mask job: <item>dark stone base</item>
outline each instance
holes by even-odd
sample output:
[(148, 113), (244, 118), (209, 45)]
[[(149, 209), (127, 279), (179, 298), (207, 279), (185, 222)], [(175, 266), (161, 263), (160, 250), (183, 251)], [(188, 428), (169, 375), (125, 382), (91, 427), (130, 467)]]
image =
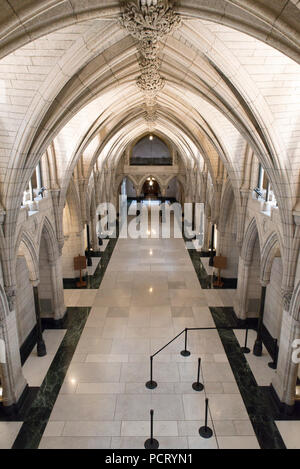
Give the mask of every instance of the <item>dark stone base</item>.
[[(63, 288), (66, 289), (78, 289), (77, 284), (78, 281), (79, 283), (79, 277), (77, 278), (63, 278)], [(83, 281), (87, 281), (87, 276), (85, 276), (81, 278)], [(85, 286), (84, 288), (86, 288)]]
[(41, 318), (42, 327), (43, 331), (45, 329), (60, 329), (64, 328), (64, 323), (66, 319), (67, 315), (67, 308), (64, 315), (61, 319), (59, 319), (57, 320), (53, 318)]
[[(278, 410), (279, 415), (279, 419), (283, 419), (287, 417), (290, 417), (295, 416), (296, 405), (290, 406), (280, 401), (274, 388), (272, 384), (270, 386), (270, 395), (273, 402)], [(299, 414), (297, 420), (300, 417)]]
[(263, 346), (262, 341), (258, 341), (256, 340), (254, 344), (253, 353), (254, 355), (259, 357), (262, 356), (262, 348)]
[(20, 353), (21, 363), (22, 367), (28, 357), (31, 353), (37, 343), (37, 330), (36, 325), (29, 334), (23, 343), (20, 348)]
[[(208, 251), (200, 251), (199, 254), (200, 257), (206, 257), (206, 258), (211, 256), (210, 252)], [(214, 254), (215, 256), (215, 253)]]
[[(37, 344), (37, 330), (35, 326), (30, 333), (23, 343), (20, 348), (20, 352), (21, 364), (23, 366), (28, 357), (31, 353), (34, 348)], [(41, 318), (42, 332), (46, 329), (59, 329), (63, 328), (64, 323), (67, 313), (67, 309), (66, 309), (64, 317), (56, 321), (54, 318)], [(42, 354), (38, 356), (43, 356), (47, 353)]]
[(47, 355), (46, 346), (44, 341), (42, 341), (37, 343), (37, 355), (40, 357), (46, 356)]
[(38, 387), (29, 387), (27, 384), (17, 403), (9, 406), (5, 406), (2, 404), (0, 404), (0, 421), (23, 421), (27, 412), (35, 398), (39, 389)]

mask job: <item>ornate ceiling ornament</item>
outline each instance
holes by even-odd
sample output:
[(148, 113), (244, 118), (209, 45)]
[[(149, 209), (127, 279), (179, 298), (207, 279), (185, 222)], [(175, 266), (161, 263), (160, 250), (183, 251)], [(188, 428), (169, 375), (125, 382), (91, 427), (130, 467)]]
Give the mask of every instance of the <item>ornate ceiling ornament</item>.
[(140, 55), (139, 62), (141, 73), (136, 82), (139, 89), (144, 93), (146, 106), (146, 120), (153, 122), (154, 117), (156, 120), (156, 113), (151, 112), (151, 108), (155, 107), (157, 94), (163, 87), (165, 82), (159, 71), (160, 65), (158, 57), (160, 41), (181, 24), (181, 18), (175, 12), (173, 8), (173, 1), (163, 0), (142, 0), (137, 3), (131, 2), (125, 2), (122, 4), (123, 12), (120, 20), (121, 24), (133, 37), (139, 41), (138, 48)]
[(121, 23), (135, 39), (142, 43), (144, 41), (154, 43), (171, 33), (174, 29), (180, 25), (181, 19), (173, 10), (173, 2), (169, 1), (159, 0), (150, 2), (141, 0), (138, 5), (133, 2), (123, 2), (124, 11), (121, 18)]

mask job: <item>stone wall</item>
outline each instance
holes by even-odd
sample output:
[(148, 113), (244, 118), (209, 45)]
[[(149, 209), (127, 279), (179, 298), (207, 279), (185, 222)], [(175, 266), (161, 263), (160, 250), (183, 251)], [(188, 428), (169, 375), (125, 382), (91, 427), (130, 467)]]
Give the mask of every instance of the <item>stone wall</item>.
[(35, 326), (36, 322), (34, 301), (32, 284), (29, 279), (29, 273), (25, 258), (23, 257), (18, 257), (17, 260), (16, 270), (17, 278), (17, 286), (16, 309), (16, 314), (17, 326), (19, 342), (20, 346), (21, 346)]

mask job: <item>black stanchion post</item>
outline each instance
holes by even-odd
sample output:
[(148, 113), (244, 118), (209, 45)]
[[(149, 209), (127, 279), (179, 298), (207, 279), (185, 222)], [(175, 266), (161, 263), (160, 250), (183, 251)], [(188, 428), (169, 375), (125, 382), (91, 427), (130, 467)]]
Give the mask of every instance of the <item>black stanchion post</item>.
[(184, 350), (180, 351), (181, 355), (185, 357), (190, 356), (190, 352), (187, 349), (187, 338), (188, 330), (189, 329), (185, 328), (185, 346)]
[(212, 437), (213, 433), (213, 431), (209, 428), (207, 424), (208, 418), (208, 398), (206, 398), (205, 401), (205, 425), (201, 427), (200, 426), (199, 432), (200, 436), (207, 439)]
[(150, 380), (146, 383), (146, 387), (149, 389), (155, 389), (157, 386), (157, 382), (153, 380), (153, 356), (151, 356), (150, 359)]
[(251, 353), (250, 352), (250, 350), (247, 346), (248, 334), (248, 329), (247, 327), (245, 334), (245, 342), (244, 347), (241, 347), (241, 351), (245, 354)]
[(198, 358), (198, 368), (197, 377), (197, 381), (193, 383), (192, 388), (196, 391), (202, 391), (204, 389), (204, 385), (200, 382), (200, 378), (201, 362), (201, 358)]
[(278, 343), (277, 339), (275, 339), (274, 346), (274, 359), (273, 361), (268, 363), (268, 366), (272, 369), (276, 369), (277, 367), (278, 354), (277, 341)]
[(144, 445), (145, 449), (157, 449), (159, 448), (159, 444), (158, 440), (154, 439), (153, 436), (153, 421), (154, 411), (152, 408), (150, 411), (150, 438), (145, 441)]

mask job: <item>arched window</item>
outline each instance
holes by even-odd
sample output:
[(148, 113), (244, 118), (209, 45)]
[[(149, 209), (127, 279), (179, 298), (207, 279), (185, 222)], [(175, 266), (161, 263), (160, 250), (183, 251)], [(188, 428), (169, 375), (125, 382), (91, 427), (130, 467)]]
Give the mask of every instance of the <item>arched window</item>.
[(168, 146), (158, 137), (154, 135), (150, 134), (145, 136), (138, 141), (133, 148), (130, 160), (130, 165), (172, 165), (172, 158)]

